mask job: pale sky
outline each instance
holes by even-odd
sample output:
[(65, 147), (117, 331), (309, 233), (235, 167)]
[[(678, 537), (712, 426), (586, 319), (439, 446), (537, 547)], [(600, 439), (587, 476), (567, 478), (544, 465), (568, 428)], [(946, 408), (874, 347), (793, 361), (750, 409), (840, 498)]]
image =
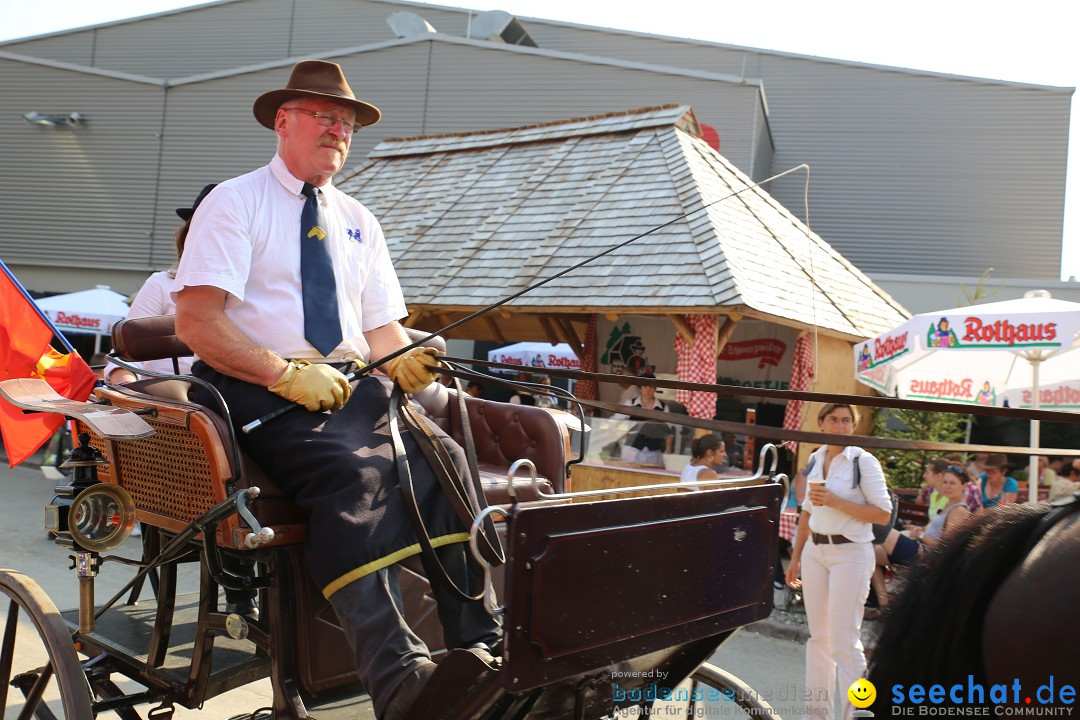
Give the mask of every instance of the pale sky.
[[(1069, 0), (1029, 0), (1020, 4), (992, 4), (953, 0), (910, 0), (904, 3), (869, 3), (864, 0), (774, 0), (768, 3), (734, 2), (727, 0), (684, 0), (670, 3), (615, 0), (473, 0), (466, 5), (478, 11), (500, 9), (520, 16), (544, 18), (833, 58), (1037, 84), (1073, 87), (1080, 85), (1080, 43), (1076, 35), (1077, 10)], [(201, 4), (187, 0), (0, 0), (0, 41)], [(1080, 275), (1080, 108), (1074, 95), (1072, 108), (1061, 279)]]

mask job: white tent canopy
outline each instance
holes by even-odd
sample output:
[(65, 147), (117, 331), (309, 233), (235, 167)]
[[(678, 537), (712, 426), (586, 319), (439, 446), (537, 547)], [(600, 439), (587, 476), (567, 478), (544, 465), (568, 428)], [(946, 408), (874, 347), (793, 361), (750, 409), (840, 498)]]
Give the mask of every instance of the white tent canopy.
[(112, 291), (108, 286), (100, 285), (92, 289), (43, 298), (35, 301), (37, 305), (49, 318), (59, 331), (66, 333), (87, 333), (95, 335), (95, 352), (99, 351), (101, 337), (110, 335), (113, 325), (126, 317), (129, 309), (125, 295)]

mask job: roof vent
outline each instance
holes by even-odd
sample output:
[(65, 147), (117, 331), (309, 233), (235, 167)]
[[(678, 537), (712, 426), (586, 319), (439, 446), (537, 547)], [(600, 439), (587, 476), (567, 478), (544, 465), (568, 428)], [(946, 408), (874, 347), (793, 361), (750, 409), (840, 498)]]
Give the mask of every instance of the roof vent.
[(481, 40), (533, 47), (538, 47), (526, 30), (516, 18), (505, 11), (495, 10), (481, 13), (471, 19), (467, 36), (471, 39)]
[(402, 11), (393, 13), (386, 20), (397, 38), (405, 38), (432, 33), (437, 33), (437, 30), (423, 18), (415, 13)]

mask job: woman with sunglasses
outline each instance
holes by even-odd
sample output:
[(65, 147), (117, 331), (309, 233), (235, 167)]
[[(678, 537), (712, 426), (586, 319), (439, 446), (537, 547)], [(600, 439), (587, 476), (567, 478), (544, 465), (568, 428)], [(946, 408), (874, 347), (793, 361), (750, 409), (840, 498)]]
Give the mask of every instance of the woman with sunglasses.
[[(860, 636), (864, 603), (867, 597), (874, 564), (872, 523), (889, 523), (892, 506), (881, 465), (872, 455), (846, 442), (858, 423), (854, 408), (847, 404), (826, 404), (817, 415), (821, 432), (838, 435), (836, 443), (821, 447), (812, 454), (806, 472), (808, 492), (804, 501), (786, 579), (792, 589), (802, 588), (810, 635), (806, 652), (806, 679), (807, 701), (803, 716), (808, 720), (831, 720), (837, 690), (843, 698), (849, 686), (865, 674), (866, 663)], [(844, 718), (850, 718), (854, 708), (845, 700)]]

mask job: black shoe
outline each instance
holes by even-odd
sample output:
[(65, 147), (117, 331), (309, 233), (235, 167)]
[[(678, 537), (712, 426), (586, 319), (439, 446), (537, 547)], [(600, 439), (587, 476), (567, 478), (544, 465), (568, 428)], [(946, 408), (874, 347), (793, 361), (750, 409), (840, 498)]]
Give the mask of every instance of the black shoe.
[(245, 598), (234, 602), (228, 602), (226, 606), (226, 613), (239, 615), (253, 621), (259, 621), (259, 608), (254, 598)]
[(402, 720), (408, 713), (415, 700), (436, 669), (436, 663), (429, 662), (420, 666), (409, 675), (405, 679), (397, 688), (383, 712), (380, 720)]

